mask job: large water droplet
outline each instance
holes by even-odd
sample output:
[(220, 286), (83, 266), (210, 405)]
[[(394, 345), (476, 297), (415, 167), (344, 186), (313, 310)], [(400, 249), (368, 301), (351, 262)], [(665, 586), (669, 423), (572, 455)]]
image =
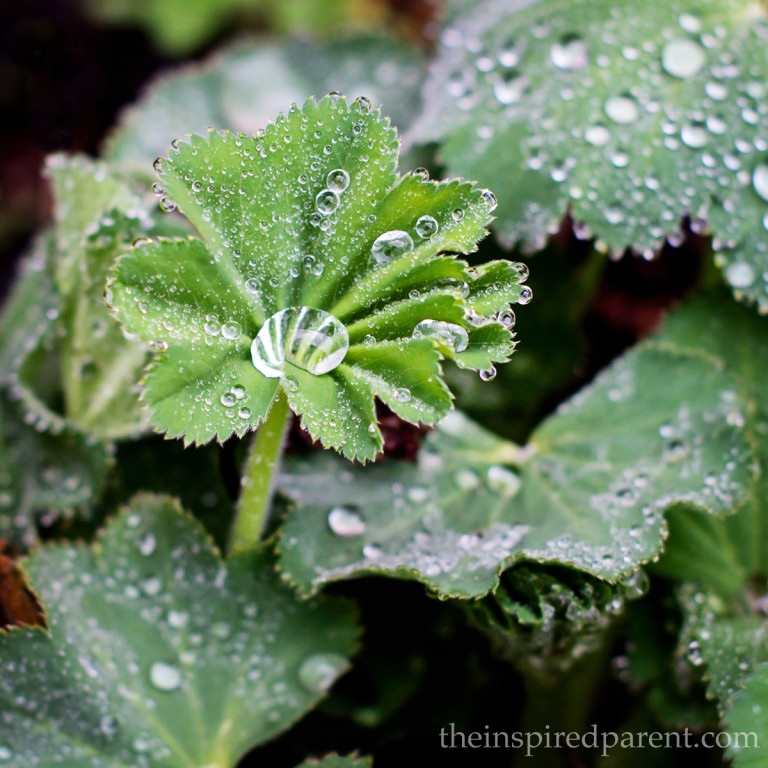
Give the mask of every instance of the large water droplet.
[(606, 101), (604, 105), (605, 114), (614, 122), (621, 125), (630, 124), (636, 121), (639, 116), (639, 109), (636, 101), (632, 98), (628, 96), (613, 96)]
[(349, 173), (342, 169), (336, 169), (329, 172), (326, 181), (327, 186), (329, 190), (340, 193), (344, 191), (348, 188), (350, 181)]
[(339, 204), (339, 197), (337, 193), (329, 189), (325, 189), (318, 193), (315, 199), (315, 204), (318, 212), (325, 216), (329, 215), (337, 209)]
[(400, 230), (391, 230), (380, 235), (374, 242), (371, 249), (372, 255), (376, 262), (380, 264), (387, 264), (413, 250), (413, 241), (411, 237), (407, 232)]
[(274, 378), (282, 376), (284, 365), (287, 361), (315, 375), (322, 375), (336, 368), (343, 360), (349, 348), (349, 337), (346, 327), (334, 316), (322, 310), (306, 307), (290, 307), (273, 314), (262, 326), (250, 347), (254, 367), (267, 377)]
[(319, 653), (311, 656), (304, 661), (299, 670), (299, 678), (303, 686), (309, 691), (316, 693), (323, 693), (330, 689), (337, 677), (347, 666), (347, 661), (345, 657), (334, 653)]
[(413, 331), (413, 338), (429, 338), (449, 348), (456, 352), (462, 352), (468, 347), (468, 332), (460, 325), (447, 322), (430, 319), (426, 319), (417, 324)]
[(349, 505), (337, 506), (330, 510), (327, 520), (329, 526), (334, 533), (339, 536), (344, 538), (362, 535), (366, 531), (366, 526), (356, 507)]
[(150, 673), (150, 681), (155, 688), (161, 691), (168, 692), (172, 692), (179, 689), (181, 685), (182, 679), (181, 673), (176, 667), (164, 662), (156, 662), (151, 666)]
[(706, 62), (705, 50), (695, 41), (688, 38), (676, 38), (666, 43), (662, 51), (662, 65), (667, 73), (675, 77), (683, 79), (690, 78), (700, 71)]
[(755, 169), (753, 173), (753, 185), (755, 190), (762, 199), (768, 202), (768, 163), (760, 163)]
[(429, 238), (436, 234), (439, 228), (438, 223), (434, 217), (427, 215), (423, 215), (417, 221), (415, 227), (416, 233), (423, 238)]
[(581, 38), (574, 36), (570, 36), (553, 45), (551, 49), (551, 59), (554, 65), (560, 69), (567, 70), (574, 70), (581, 69), (589, 63), (589, 56), (587, 44)]
[(707, 130), (703, 125), (697, 124), (685, 124), (681, 130), (681, 139), (686, 146), (693, 148), (700, 148), (706, 145), (709, 138)]

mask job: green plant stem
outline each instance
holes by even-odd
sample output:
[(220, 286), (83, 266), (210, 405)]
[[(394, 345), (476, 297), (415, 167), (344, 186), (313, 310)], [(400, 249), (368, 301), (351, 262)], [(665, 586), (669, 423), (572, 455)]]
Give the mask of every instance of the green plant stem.
[(280, 389), (277, 397), (256, 435), (251, 447), (242, 481), (241, 493), (237, 507), (231, 533), (229, 550), (230, 554), (252, 547), (263, 537), (268, 525), (273, 492), (274, 478), (281, 457), (284, 438), (291, 413), (285, 393)]

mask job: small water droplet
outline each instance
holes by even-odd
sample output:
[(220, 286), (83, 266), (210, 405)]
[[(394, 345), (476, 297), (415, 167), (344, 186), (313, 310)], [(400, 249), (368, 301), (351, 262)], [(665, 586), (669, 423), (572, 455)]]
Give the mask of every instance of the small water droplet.
[(528, 88), (530, 82), (529, 78), (520, 74), (516, 70), (511, 70), (493, 79), (493, 87), (494, 95), (501, 105), (511, 105), (520, 102), (523, 98)]
[(495, 210), (497, 206), (497, 201), (495, 195), (489, 189), (484, 189), (481, 194), (483, 201), (489, 211)]
[(489, 368), (480, 370), (479, 372), (479, 376), (481, 380), (486, 382), (494, 379), (497, 373), (495, 366), (491, 365)]
[(323, 693), (329, 690), (336, 679), (347, 666), (347, 659), (339, 654), (331, 653), (319, 653), (311, 656), (304, 661), (299, 670), (299, 680), (306, 689), (313, 693)]
[(411, 391), (407, 388), (396, 388), (394, 391), (394, 396), (396, 401), (402, 403), (407, 403), (412, 399)]
[(503, 326), (508, 329), (514, 327), (516, 320), (515, 312), (511, 309), (507, 309), (500, 312), (496, 314), (496, 320)]
[(100, 720), (99, 725), (99, 729), (106, 737), (112, 737), (116, 735), (119, 724), (117, 718), (111, 715), (105, 715)]
[(622, 125), (627, 125), (635, 122), (639, 116), (639, 109), (637, 103), (632, 97), (623, 95), (610, 97), (604, 104), (604, 110), (607, 116), (615, 123)]
[(438, 223), (434, 217), (428, 215), (424, 215), (419, 218), (416, 223), (415, 228), (416, 233), (422, 238), (426, 239), (431, 237), (438, 232), (439, 227)]
[(589, 62), (589, 54), (588, 47), (585, 41), (576, 36), (568, 36), (552, 46), (551, 51), (551, 59), (554, 65), (560, 69), (567, 70), (576, 70), (584, 68)]
[(686, 79), (692, 77), (700, 71), (706, 62), (705, 52), (701, 45), (695, 41), (688, 38), (676, 38), (666, 43), (662, 51), (662, 65), (667, 73), (677, 78)]
[(709, 138), (707, 130), (702, 124), (685, 124), (681, 130), (681, 139), (685, 145), (691, 148), (700, 148), (706, 145)]
[(157, 541), (154, 535), (150, 533), (141, 539), (139, 543), (139, 551), (144, 556), (150, 556), (155, 550), (157, 545)]
[(180, 672), (176, 667), (164, 662), (156, 662), (152, 664), (150, 671), (150, 680), (153, 686), (157, 689), (164, 692), (172, 692), (178, 690), (181, 686), (182, 680), (182, 676)]
[(758, 195), (768, 203), (768, 163), (760, 163), (754, 170), (752, 179), (754, 188)]
[(529, 286), (522, 286), (520, 293), (516, 302), (521, 305), (525, 305), (529, 303), (532, 299), (533, 295), (532, 290)]
[(220, 401), (222, 405), (228, 408), (234, 406), (236, 402), (236, 397), (230, 390), (221, 395)]
[(327, 520), (330, 529), (337, 535), (343, 538), (358, 536), (363, 534), (366, 530), (366, 526), (356, 507), (349, 505), (340, 505), (331, 509), (328, 515)]
[(728, 282), (732, 287), (739, 289), (746, 289), (753, 285), (755, 278), (755, 272), (753, 268), (750, 264), (743, 262), (735, 262), (728, 265), (725, 271), (725, 275)]
[(606, 145), (610, 139), (610, 133), (605, 126), (599, 124), (590, 126), (585, 130), (584, 137), (587, 142), (592, 146), (601, 147)]
[(228, 340), (234, 340), (240, 337), (242, 331), (238, 322), (234, 321), (228, 321), (221, 326), (221, 335)]
[(349, 337), (346, 327), (334, 316), (322, 310), (306, 307), (289, 307), (274, 314), (263, 324), (251, 346), (251, 353), (254, 366), (265, 376), (275, 378), (282, 376), (284, 365), (287, 361), (315, 375), (322, 375), (336, 368), (343, 360), (349, 348)]
[(487, 471), (487, 475), (488, 485), (495, 491), (506, 498), (510, 498), (516, 495), (521, 487), (521, 481), (519, 476), (511, 470), (498, 465), (493, 465)]
[(374, 242), (371, 249), (372, 256), (377, 263), (382, 264), (386, 264), (390, 263), (397, 258), (402, 257), (413, 249), (413, 241), (411, 237), (407, 232), (400, 230), (391, 230), (380, 235)]
[(338, 193), (344, 192), (348, 187), (350, 183), (350, 177), (347, 171), (340, 169), (336, 169), (329, 172), (326, 179), (326, 185), (330, 191)]
[(467, 469), (462, 469), (455, 472), (454, 479), (457, 485), (461, 490), (468, 491), (477, 488), (480, 483), (480, 479), (474, 471)]

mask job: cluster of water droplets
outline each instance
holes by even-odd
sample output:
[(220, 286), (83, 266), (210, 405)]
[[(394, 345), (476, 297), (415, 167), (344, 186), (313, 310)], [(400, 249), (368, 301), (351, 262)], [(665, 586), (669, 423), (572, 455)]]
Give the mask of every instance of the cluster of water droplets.
[[(109, 554), (102, 567), (88, 554), (71, 547), (55, 556), (56, 577), (38, 585), (48, 608), (52, 638), (36, 637), (36, 657), (46, 668), (45, 680), (39, 677), (39, 664), (17, 656), (3, 661), (3, 700), (9, 703), (0, 736), (0, 762), (14, 760), (17, 765), (35, 765), (40, 761), (65, 759), (97, 768), (118, 763), (143, 768), (174, 758), (179, 742), (185, 745), (184, 759), (202, 760), (209, 743), (226, 742), (227, 734), (262, 728), (281, 730), (308, 709), (348, 667), (344, 641), (339, 642), (337, 624), (332, 630), (306, 633), (306, 626), (325, 627), (324, 607), (315, 602), (301, 603), (277, 583), (268, 564), (263, 571), (234, 577), (218, 558), (200, 530), (165, 502), (145, 501), (110, 525), (102, 542)], [(213, 674), (227, 688), (230, 705), (226, 716), (200, 702), (202, 732), (196, 734), (178, 713), (187, 709), (191, 693)], [(72, 657), (58, 675), (60, 653)], [(341, 618), (343, 633), (354, 634), (349, 620)], [(304, 638), (305, 651), (296, 646), (296, 638)], [(42, 564), (43, 575), (53, 564)], [(286, 638), (292, 650), (286, 654)]]
[[(425, 137), (441, 138), (457, 124), (476, 125), (477, 141), (456, 171), (472, 175), (475, 159), (498, 150), (490, 140), (502, 132), (524, 152), (520, 162), (513, 152), (510, 162), (547, 176), (558, 185), (560, 199), (550, 210), (538, 202), (521, 202), (513, 220), (502, 222), (506, 235), (540, 245), (559, 224), (561, 213), (571, 201), (583, 237), (596, 233), (605, 246), (620, 253), (629, 244), (650, 259), (666, 235), (677, 242), (679, 222), (687, 213), (702, 230), (711, 219), (719, 247), (740, 242), (758, 224), (757, 242), (745, 243), (745, 252), (759, 250), (759, 269), (753, 256), (723, 258), (727, 278), (734, 287), (757, 295), (768, 308), (768, 208), (760, 205), (768, 200), (768, 109), (764, 52), (768, 34), (768, 23), (760, 14), (746, 21), (716, 22), (706, 4), (697, 15), (681, 2), (639, 18), (631, 8), (616, 8), (586, 25), (579, 1), (563, 14), (554, 14), (526, 26), (504, 13), (503, 4), (490, 4), (482, 18), (473, 13), (442, 32), (443, 55), (434, 70), (432, 109), (423, 127)], [(711, 199), (722, 201), (723, 214), (712, 210)]]

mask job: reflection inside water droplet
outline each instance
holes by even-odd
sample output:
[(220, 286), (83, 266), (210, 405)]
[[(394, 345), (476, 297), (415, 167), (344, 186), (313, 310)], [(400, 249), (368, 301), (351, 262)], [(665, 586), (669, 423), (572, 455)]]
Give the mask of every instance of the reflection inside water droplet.
[(343, 360), (349, 348), (349, 337), (346, 327), (334, 316), (322, 310), (306, 307), (289, 307), (271, 316), (260, 329), (251, 346), (251, 353), (254, 367), (267, 377), (274, 378), (282, 376), (286, 361), (315, 375), (321, 375), (335, 369)]

